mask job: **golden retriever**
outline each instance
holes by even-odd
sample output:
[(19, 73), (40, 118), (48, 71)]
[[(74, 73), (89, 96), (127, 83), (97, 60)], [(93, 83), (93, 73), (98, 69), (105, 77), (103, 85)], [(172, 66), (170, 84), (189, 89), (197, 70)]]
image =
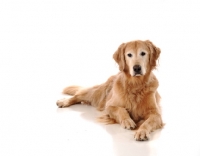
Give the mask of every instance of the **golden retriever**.
[(145, 41), (137, 40), (121, 44), (118, 49), (113, 55), (114, 60), (118, 63), (120, 72), (116, 75), (110, 77), (105, 83), (88, 88), (84, 88), (77, 86), (72, 86), (66, 87), (63, 91), (64, 94), (73, 95), (71, 98), (63, 99), (57, 101), (58, 107), (67, 107), (79, 103), (85, 103), (93, 106), (100, 110), (106, 113), (100, 117), (99, 121), (109, 124), (114, 123), (119, 123), (123, 127), (127, 129), (136, 129), (135, 136), (134, 134), (135, 139), (139, 141), (148, 140), (150, 132), (163, 127), (163, 121), (162, 123), (160, 104), (159, 106), (160, 96), (157, 90), (159, 84), (157, 79), (153, 73), (152, 70), (156, 68), (158, 58), (161, 52), (159, 48), (154, 45), (151, 41), (147, 40)]

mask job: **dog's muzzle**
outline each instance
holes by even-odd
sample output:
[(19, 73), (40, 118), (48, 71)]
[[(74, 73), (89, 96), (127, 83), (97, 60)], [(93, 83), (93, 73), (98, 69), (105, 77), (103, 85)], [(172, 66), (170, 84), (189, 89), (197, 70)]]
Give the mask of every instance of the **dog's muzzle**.
[(134, 76), (141, 76), (142, 74), (142, 69), (140, 65), (135, 65), (133, 66)]

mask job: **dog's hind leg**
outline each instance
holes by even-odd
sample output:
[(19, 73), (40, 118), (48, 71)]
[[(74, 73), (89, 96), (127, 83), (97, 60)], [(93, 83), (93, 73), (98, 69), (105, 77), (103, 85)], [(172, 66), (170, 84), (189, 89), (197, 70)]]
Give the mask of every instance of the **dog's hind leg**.
[(61, 108), (70, 106), (76, 104), (81, 103), (81, 100), (75, 96), (74, 97), (61, 99), (56, 102), (57, 106)]
[(63, 107), (67, 107), (75, 104), (79, 104), (83, 103), (84, 104), (89, 104), (90, 106), (91, 102), (90, 100), (89, 102), (90, 97), (89, 99), (88, 94), (90, 90), (90, 88), (86, 88), (88, 89), (84, 89), (77, 91), (77, 95), (76, 93), (73, 97), (61, 99), (56, 102), (58, 103), (56, 103), (58, 107), (62, 108)]

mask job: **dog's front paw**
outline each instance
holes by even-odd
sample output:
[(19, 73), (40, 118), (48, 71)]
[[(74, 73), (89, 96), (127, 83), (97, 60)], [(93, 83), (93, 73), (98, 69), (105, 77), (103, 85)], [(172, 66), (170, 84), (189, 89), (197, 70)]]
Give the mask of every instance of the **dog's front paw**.
[(64, 98), (65, 99), (61, 99), (56, 102), (57, 106), (61, 108), (66, 107), (68, 106), (69, 100)]
[(149, 132), (147, 130), (143, 129), (138, 129), (135, 134), (134, 138), (138, 141), (145, 141), (149, 139)]
[(134, 129), (136, 126), (135, 122), (130, 118), (126, 119), (125, 119), (121, 121), (121, 126), (126, 129)]

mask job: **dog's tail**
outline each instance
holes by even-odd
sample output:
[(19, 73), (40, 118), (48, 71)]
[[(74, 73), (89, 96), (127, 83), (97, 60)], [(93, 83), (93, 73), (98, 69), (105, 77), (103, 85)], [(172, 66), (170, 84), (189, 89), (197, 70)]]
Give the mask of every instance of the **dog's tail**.
[(81, 89), (83, 88), (79, 86), (70, 86), (65, 88), (64, 88), (62, 93), (64, 94), (73, 95), (74, 95)]
[(103, 115), (97, 118), (97, 121), (105, 124), (115, 124), (116, 122), (114, 119), (110, 118), (111, 117), (107, 114), (106, 114), (104, 115)]

